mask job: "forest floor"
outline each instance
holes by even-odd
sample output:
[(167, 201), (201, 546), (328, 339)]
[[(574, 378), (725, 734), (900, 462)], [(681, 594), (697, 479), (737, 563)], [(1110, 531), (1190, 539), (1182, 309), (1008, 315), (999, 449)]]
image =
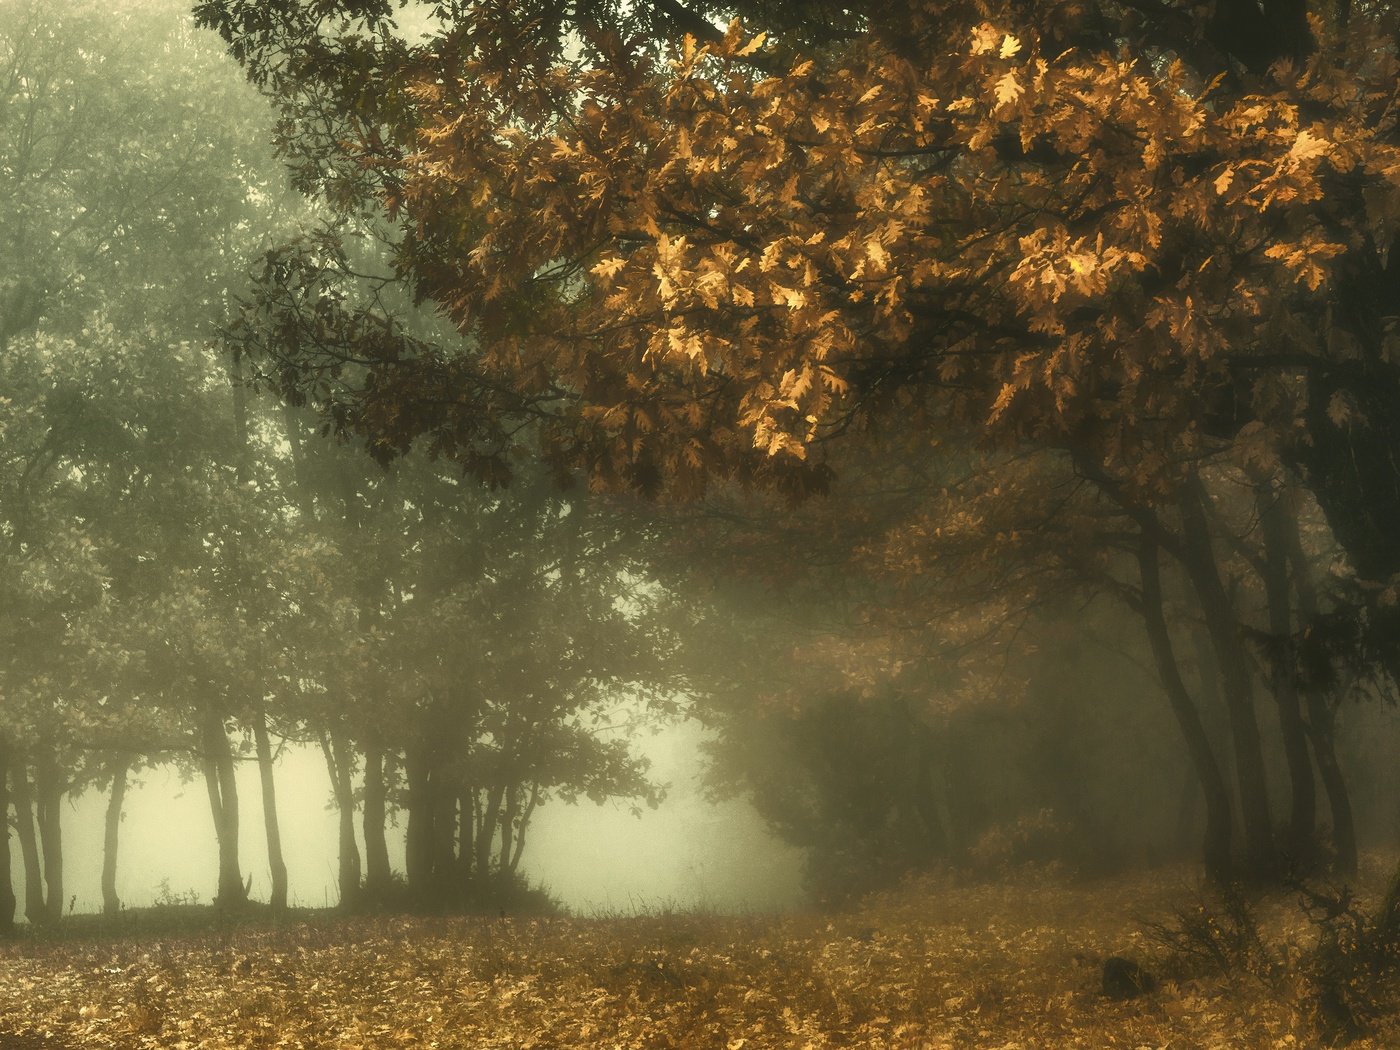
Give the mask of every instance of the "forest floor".
[[(677, 915), (602, 918), (347, 918), (159, 937), (24, 939), (0, 945), (0, 1046), (7, 1050), (277, 1047), (336, 1048), (793, 1047), (1065, 1048), (1306, 1048), (1324, 1045), (1315, 988), (1301, 976), (1220, 969), (1168, 949), (1152, 931), (1153, 923), (1171, 925), (1203, 902), (1192, 876), (1181, 869), (1090, 882), (1041, 873), (978, 886), (926, 878), (839, 914), (741, 918)], [(1287, 896), (1256, 903), (1260, 931), (1276, 959), (1306, 948), (1312, 928)], [(1136, 998), (1117, 1002), (1101, 995), (1102, 961), (1109, 955), (1129, 955), (1159, 977), (1160, 988)], [(1400, 1004), (1381, 1002), (1354, 1047), (1400, 1047)], [(1380, 887), (1379, 860), (1365, 883)]]

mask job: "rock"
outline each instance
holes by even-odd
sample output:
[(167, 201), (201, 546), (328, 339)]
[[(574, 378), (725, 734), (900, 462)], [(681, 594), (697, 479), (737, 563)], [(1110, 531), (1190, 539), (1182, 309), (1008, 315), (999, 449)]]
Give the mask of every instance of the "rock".
[(1102, 994), (1108, 998), (1118, 1000), (1128, 1000), (1156, 990), (1157, 983), (1154, 977), (1133, 960), (1120, 956), (1112, 956), (1104, 960), (1102, 978)]

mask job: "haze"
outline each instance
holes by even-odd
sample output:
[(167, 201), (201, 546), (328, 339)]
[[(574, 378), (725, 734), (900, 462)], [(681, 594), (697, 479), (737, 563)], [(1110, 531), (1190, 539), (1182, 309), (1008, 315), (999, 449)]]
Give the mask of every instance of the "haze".
[(538, 0), (531, 2), (0, 0), (0, 1048), (330, 1045), (741, 1046), (1400, 1045), (1400, 761), (1400, 123), (1395, 5), (1214, 0), (842, 4), (836, 0)]

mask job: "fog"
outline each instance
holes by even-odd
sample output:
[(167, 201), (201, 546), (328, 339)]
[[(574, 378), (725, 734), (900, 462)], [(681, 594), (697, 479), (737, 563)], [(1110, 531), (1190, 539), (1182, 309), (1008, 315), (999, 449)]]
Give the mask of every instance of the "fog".
[(0, 0), (0, 1050), (311, 1046), (1326, 1046), (1400, 1044), (1400, 128), (1395, 4), (1083, 2), (865, 5), (825, 0)]
[[(704, 760), (697, 750), (707, 735), (693, 723), (683, 723), (640, 738), (640, 750), (651, 760), (653, 777), (669, 786), (666, 796), (656, 809), (643, 808), (638, 816), (619, 803), (553, 802), (537, 812), (521, 868), (526, 877), (575, 914), (628, 914), (677, 910), (753, 914), (789, 909), (802, 903), (801, 853), (773, 836), (744, 801), (710, 802), (703, 794)], [(126, 907), (147, 907), (162, 900), (207, 903), (215, 896), (217, 846), (203, 784), (198, 779), (183, 783), (173, 768), (149, 770), (127, 794), (122, 826), (117, 889)], [(338, 904), (336, 818), (324, 760), (317, 750), (292, 744), (277, 763), (279, 807), (289, 873), (289, 904), (294, 907), (328, 907)], [(70, 896), (76, 913), (100, 912), (103, 822), (106, 801), (101, 792), (88, 792), (64, 805), (63, 830)], [(266, 843), (259, 818), (257, 769), (245, 761), (237, 778), (246, 813), (239, 842), (254, 899), (265, 899), (268, 887)], [(391, 828), (389, 839), (394, 870), (404, 870), (402, 825)], [(17, 895), (24, 896), (23, 872), (17, 855), (11, 863)]]
[[(223, 41), (176, 2), (59, 5), (0, 0), (4, 103), (0, 117), (0, 803), (12, 882), (29, 919), (192, 900), (354, 909), (509, 910), (546, 894), (577, 914), (689, 907), (728, 912), (846, 904), (934, 869), (990, 880), (1039, 864), (1095, 875), (1189, 860), (1214, 878), (1358, 870), (1360, 851), (1395, 842), (1396, 673), (1391, 584), (1356, 578), (1339, 507), (1283, 451), (1236, 444), (1231, 434), (1289, 433), (1297, 420), (1136, 419), (1065, 424), (1066, 391), (1049, 418), (988, 441), (1017, 386), (994, 371), (948, 388), (966, 348), (956, 341), (938, 382), (885, 400), (884, 384), (926, 375), (923, 346), (874, 346), (837, 367), (833, 361), (879, 329), (851, 275), (894, 266), (892, 240), (934, 219), (889, 219), (833, 239), (870, 257), (808, 259), (835, 231), (801, 225), (750, 243), (767, 218), (700, 195), (689, 216), (670, 198), (631, 212), (651, 146), (628, 155), (635, 185), (568, 168), (607, 140), (536, 142), (556, 174), (470, 166), (525, 130), (491, 124), (494, 102), (424, 120), (444, 49), (395, 50), (481, 12), (436, 4), (381, 34), (383, 93), (329, 81), (370, 15), (289, 5), (275, 28), (241, 2), (202, 5)], [(524, 123), (563, 134), (596, 116), (580, 81)], [(539, 53), (567, 68), (599, 57), (562, 21)], [(890, 288), (933, 280), (925, 243)], [(102, 893), (103, 855), (120, 814), (116, 883)], [(260, 807), (265, 776), (277, 781), (280, 837)], [(1138, 383), (1110, 373), (1086, 386), (1107, 398)], [(733, 282), (789, 271), (803, 283), (746, 288)], [(476, 87), (518, 75), (513, 52)], [(850, 300), (803, 317), (819, 291)], [(1167, 452), (1181, 428), (1211, 442)], [(679, 127), (677, 158), (698, 148)]]

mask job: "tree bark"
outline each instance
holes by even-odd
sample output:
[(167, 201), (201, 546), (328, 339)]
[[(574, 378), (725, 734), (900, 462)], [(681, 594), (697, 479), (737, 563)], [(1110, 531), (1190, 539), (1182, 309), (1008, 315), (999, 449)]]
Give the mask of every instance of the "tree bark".
[(1239, 639), (1239, 626), (1217, 567), (1204, 502), (1209, 497), (1199, 479), (1193, 477), (1184, 485), (1181, 495), (1184, 566), (1199, 600), (1221, 674), (1223, 692), (1230, 724), (1244, 825), (1244, 834), (1250, 873), (1265, 879), (1278, 873), (1278, 859), (1274, 841), (1262, 745), (1254, 707), (1250, 674)]
[(506, 787), (504, 811), (500, 825), (500, 844), (497, 867), (503, 874), (509, 871), (511, 867), (510, 863), (513, 851), (512, 847), (520, 800), (521, 788), (520, 784), (511, 784)]
[(475, 812), (477, 792), (474, 787), (462, 786), (458, 792), (458, 831), (457, 872), (458, 884), (465, 889), (470, 889), (474, 878), (475, 836), (476, 816)]
[(288, 876), (281, 840), (272, 749), (264, 711), (260, 705), (254, 719), (253, 728), (260, 778), (263, 814), (270, 873), (270, 909), (275, 916), (286, 912), (288, 895)]
[(16, 814), (16, 832), (20, 842), (25, 874), (25, 917), (31, 925), (43, 925), (48, 919), (44, 897), (42, 869), (34, 818), (34, 807), (25, 752), (17, 748), (12, 751), (10, 771), (13, 801)]
[(495, 784), (488, 793), (482, 818), (482, 825), (478, 830), (476, 842), (476, 864), (478, 879), (483, 881), (489, 878), (491, 873), (491, 851), (495, 836), (504, 790), (504, 784)]
[(367, 745), (365, 755), (365, 779), (362, 823), (365, 842), (365, 894), (372, 898), (382, 898), (392, 884), (392, 873), (388, 854), (385, 829), (387, 807), (383, 748), (377, 745)]
[(458, 820), (457, 805), (457, 790), (453, 782), (454, 778), (448, 776), (441, 765), (436, 765), (433, 773), (435, 788), (433, 796), (434, 814), (432, 828), (431, 862), (433, 874), (434, 895), (442, 901), (452, 897), (457, 884), (455, 876), (457, 871), (456, 834)]
[(202, 729), (203, 770), (210, 801), (219, 853), (217, 892), (215, 902), (220, 908), (237, 908), (245, 902), (247, 890), (242, 879), (239, 852), (240, 814), (233, 759), (222, 718), (210, 707), (205, 713)]
[(116, 889), (116, 882), (120, 826), (129, 772), (129, 763), (123, 758), (113, 762), (112, 779), (104, 827), (103, 864), (101, 880), (104, 916), (115, 916), (120, 912), (121, 904)]
[(1165, 617), (1160, 574), (1159, 552), (1155, 540), (1145, 532), (1141, 537), (1138, 555), (1143, 601), (1142, 613), (1155, 663), (1170, 706), (1183, 736), (1193, 768), (1204, 795), (1206, 811), (1206, 826), (1203, 844), (1204, 864), (1207, 876), (1216, 883), (1226, 883), (1231, 875), (1232, 816), (1229, 792), (1198, 710), (1182, 678)]
[(4, 736), (0, 734), (0, 936), (7, 935), (13, 932), (17, 905), (11, 872), (12, 858), (11, 854), (9, 810), (10, 803), (8, 782), (10, 762), (10, 749)]
[(353, 770), (353, 751), (342, 733), (336, 732), (329, 736), (323, 732), (319, 738), (331, 781), (338, 814), (338, 885), (341, 909), (352, 910), (358, 906), (360, 894), (361, 860), (355, 836), (354, 821), (355, 811), (352, 782)]
[(1270, 685), (1277, 708), (1280, 728), (1290, 781), (1290, 810), (1286, 847), (1291, 856), (1302, 859), (1313, 855), (1316, 847), (1316, 797), (1313, 769), (1298, 693), (1296, 666), (1284, 656), (1290, 652), (1293, 627), (1287, 547), (1290, 524), (1287, 510), (1282, 504), (1285, 495), (1268, 478), (1256, 481), (1256, 502), (1264, 548), (1263, 580), (1272, 642), (1269, 663)]
[(539, 801), (540, 793), (540, 784), (536, 782), (531, 784), (529, 795), (524, 807), (520, 812), (514, 838), (514, 844), (509, 859), (509, 869), (512, 874), (517, 871), (524, 846), (527, 828)]
[[(1321, 682), (1305, 682), (1303, 690), (1307, 714), (1305, 726), (1322, 783), (1328, 799), (1331, 818), (1335, 869), (1341, 875), (1353, 875), (1357, 872), (1358, 854), (1354, 817), (1348, 789), (1335, 746), (1336, 705), (1330, 701)], [(1287, 509), (1287, 528), (1284, 534), (1303, 631), (1307, 632), (1317, 621), (1319, 614), (1318, 600), (1312, 577), (1312, 568), (1303, 548), (1295, 509), (1290, 499)]]
[(37, 759), (35, 791), (46, 887), (45, 908), (48, 918), (55, 922), (62, 918), (64, 903), (64, 863), (62, 845), (61, 802), (67, 786), (64, 781), (51, 748), (42, 746)]
[(408, 818), (406, 834), (406, 875), (409, 887), (420, 899), (428, 900), (432, 892), (433, 826), (436, 809), (433, 798), (434, 783), (428, 760), (427, 748), (422, 743), (416, 743), (407, 750), (405, 757), (405, 770), (408, 786)]

